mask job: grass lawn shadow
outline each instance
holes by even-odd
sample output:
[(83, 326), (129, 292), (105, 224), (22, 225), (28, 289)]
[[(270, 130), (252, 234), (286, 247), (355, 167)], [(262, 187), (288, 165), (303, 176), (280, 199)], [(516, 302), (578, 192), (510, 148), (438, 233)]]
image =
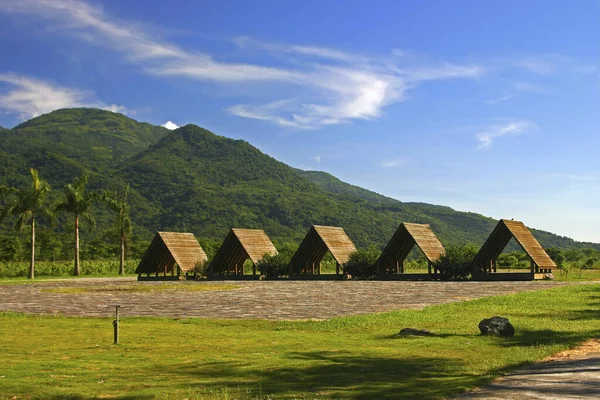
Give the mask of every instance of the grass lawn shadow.
[(307, 399), (319, 396), (348, 399), (367, 399), (438, 398), (449, 393), (458, 393), (473, 385), (474, 381), (487, 382), (489, 378), (452, 373), (460, 361), (450, 359), (431, 357), (397, 358), (357, 357), (349, 353), (320, 351), (322, 352), (300, 352), (290, 353), (287, 357), (295, 365), (257, 370), (250, 364), (213, 363), (205, 365), (165, 365), (157, 366), (159, 370), (174, 369), (173, 373), (188, 374), (192, 381), (209, 381), (210, 377), (219, 376), (220, 380), (216, 386), (210, 387), (216, 383), (200, 384), (203, 390), (216, 390), (223, 387), (243, 387), (253, 382), (260, 387), (261, 396), (285, 397), (293, 392), (302, 392)]

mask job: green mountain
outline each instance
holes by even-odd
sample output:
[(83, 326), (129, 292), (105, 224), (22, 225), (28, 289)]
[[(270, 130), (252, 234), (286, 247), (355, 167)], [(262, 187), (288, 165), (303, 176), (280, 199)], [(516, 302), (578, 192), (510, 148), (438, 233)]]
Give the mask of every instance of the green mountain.
[(27, 179), (26, 172), (31, 167), (39, 169), (43, 176), (51, 177), (51, 183), (60, 186), (84, 172), (104, 174), (116, 164), (140, 152), (166, 135), (169, 131), (164, 128), (145, 123), (140, 123), (123, 115), (102, 110), (81, 108), (59, 110), (32, 119), (17, 126), (10, 130), (4, 130), (0, 136), (0, 171), (5, 172), (15, 169), (20, 173), (10, 175), (6, 182), (15, 185)]
[[(157, 230), (193, 231), (198, 237), (222, 240), (230, 227), (262, 228), (273, 238), (286, 241), (299, 241), (311, 224), (343, 226), (354, 241), (362, 247), (371, 243), (384, 245), (401, 222), (429, 223), (445, 244), (471, 242), (481, 245), (497, 221), (478, 214), (458, 212), (448, 207), (419, 203), (404, 203), (346, 183), (325, 172), (298, 170), (276, 160), (244, 141), (225, 138), (191, 124), (173, 131), (132, 120), (122, 115), (95, 109), (65, 109), (36, 118), (0, 134), (0, 184), (21, 184), (27, 181), (26, 171), (35, 166), (56, 189), (83, 172), (91, 173), (91, 181), (98, 187), (118, 188), (129, 182), (132, 187), (132, 213), (137, 232), (147, 239)], [(590, 245), (542, 231), (533, 231), (543, 245), (570, 248)], [(112, 215), (100, 207), (97, 212), (100, 232), (112, 222)]]

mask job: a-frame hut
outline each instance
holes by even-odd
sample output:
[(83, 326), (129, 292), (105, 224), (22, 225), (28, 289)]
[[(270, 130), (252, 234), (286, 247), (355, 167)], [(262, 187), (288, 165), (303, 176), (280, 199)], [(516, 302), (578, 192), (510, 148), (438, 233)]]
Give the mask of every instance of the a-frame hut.
[(421, 250), (427, 259), (428, 263), (428, 273), (431, 274), (433, 264), (444, 252), (444, 247), (431, 229), (430, 224), (401, 223), (379, 258), (375, 265), (376, 269), (379, 273), (404, 273), (404, 262), (406, 258), (415, 245)]
[(531, 270), (531, 274), (552, 272), (556, 265), (525, 225), (520, 221), (502, 219), (498, 223), (474, 259), (475, 268), (481, 273), (497, 272), (497, 259), (512, 238), (521, 246), (530, 259)]
[(265, 254), (277, 254), (277, 250), (269, 238), (263, 230), (253, 229), (246, 229), (232, 228), (217, 252), (209, 268), (209, 273), (215, 275), (243, 275), (244, 271), (244, 262), (249, 259), (253, 262), (253, 275), (256, 275), (256, 265), (262, 259)]
[(340, 267), (348, 261), (350, 254), (356, 250), (356, 247), (347, 235), (343, 228), (339, 227), (323, 226), (313, 225), (310, 229), (291, 260), (290, 265), (290, 275), (301, 273), (320, 274), (321, 270), (321, 261), (329, 250), (336, 262), (336, 274), (340, 274)]
[[(144, 274), (157, 277), (161, 274), (165, 277), (170, 274), (173, 277), (182, 273), (187, 273), (194, 270), (196, 264), (207, 261), (207, 257), (204, 251), (196, 239), (193, 233), (163, 232), (157, 232), (149, 247), (144, 254), (136, 270), (139, 278)], [(177, 264), (177, 271), (175, 271), (175, 264)]]

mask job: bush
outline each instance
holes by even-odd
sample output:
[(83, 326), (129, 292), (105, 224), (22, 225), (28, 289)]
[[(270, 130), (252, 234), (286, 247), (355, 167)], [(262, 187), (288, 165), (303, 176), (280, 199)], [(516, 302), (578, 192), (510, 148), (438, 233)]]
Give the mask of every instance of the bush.
[(349, 260), (343, 266), (345, 272), (355, 278), (367, 278), (373, 276), (375, 273), (375, 268), (374, 266), (381, 254), (380, 249), (374, 245), (370, 245), (367, 249), (358, 249), (351, 254), (350, 253)]
[(201, 277), (206, 277), (208, 273), (208, 270), (210, 265), (210, 261), (208, 260), (203, 260), (205, 261), (200, 261), (195, 264), (193, 271), (196, 276)]
[(434, 267), (439, 271), (441, 280), (469, 280), (473, 269), (473, 261), (478, 251), (475, 245), (470, 244), (465, 245), (448, 247), (443, 255), (434, 263)]
[(278, 277), (283, 276), (288, 274), (288, 270), (291, 259), (290, 254), (282, 253), (274, 254), (266, 254), (257, 264), (257, 268), (260, 274), (268, 278)]

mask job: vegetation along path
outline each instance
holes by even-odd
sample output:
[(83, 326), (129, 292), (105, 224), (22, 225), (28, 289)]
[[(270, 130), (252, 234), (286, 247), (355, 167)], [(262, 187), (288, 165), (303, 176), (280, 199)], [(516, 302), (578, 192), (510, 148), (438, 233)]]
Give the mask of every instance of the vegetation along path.
[(218, 282), (137, 282), (132, 278), (95, 278), (91, 279), (69, 279), (23, 284), (0, 284), (0, 312), (17, 312), (41, 314), (58, 314), (72, 316), (109, 316), (113, 314), (115, 304), (121, 304), (123, 316), (203, 317), (208, 318), (290, 320), (305, 319), (325, 319), (337, 316), (366, 314), (402, 309), (420, 309), (430, 305), (454, 302), (504, 294), (543, 289), (566, 284), (561, 282), (444, 282), (372, 281), (270, 281)]

